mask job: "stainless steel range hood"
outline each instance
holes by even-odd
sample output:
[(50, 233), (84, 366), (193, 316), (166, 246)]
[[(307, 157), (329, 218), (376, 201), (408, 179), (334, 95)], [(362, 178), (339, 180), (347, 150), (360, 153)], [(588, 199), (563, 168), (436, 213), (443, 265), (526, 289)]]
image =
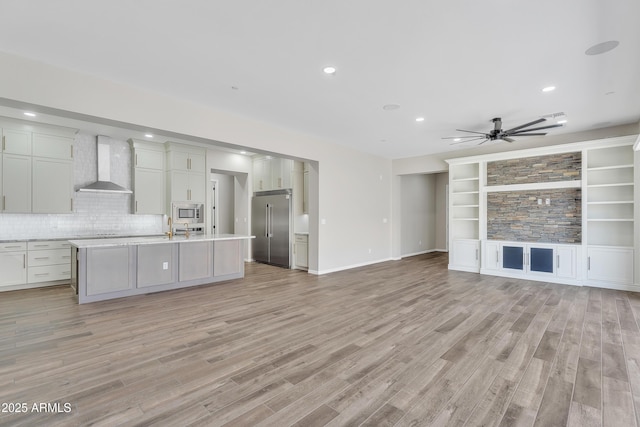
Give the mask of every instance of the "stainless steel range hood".
[(109, 137), (99, 135), (96, 137), (97, 143), (97, 181), (79, 189), (76, 191), (83, 192), (94, 192), (117, 193), (130, 194), (132, 191), (112, 182), (110, 176), (110, 152)]

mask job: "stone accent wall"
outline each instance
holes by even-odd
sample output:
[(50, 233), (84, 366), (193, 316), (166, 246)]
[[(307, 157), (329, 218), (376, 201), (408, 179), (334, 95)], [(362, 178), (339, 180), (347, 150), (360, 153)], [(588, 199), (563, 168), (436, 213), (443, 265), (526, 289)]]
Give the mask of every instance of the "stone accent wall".
[[(491, 240), (500, 240), (545, 243), (581, 243), (581, 190), (576, 188), (560, 189), (532, 191), (493, 192), (487, 193), (487, 237)], [(550, 198), (550, 205), (545, 204), (546, 198)], [(542, 205), (538, 205), (538, 199), (542, 199)]]
[(559, 154), (512, 159), (489, 162), (487, 164), (487, 185), (491, 186), (496, 185), (501, 185), (579, 180), (581, 179), (581, 152)]

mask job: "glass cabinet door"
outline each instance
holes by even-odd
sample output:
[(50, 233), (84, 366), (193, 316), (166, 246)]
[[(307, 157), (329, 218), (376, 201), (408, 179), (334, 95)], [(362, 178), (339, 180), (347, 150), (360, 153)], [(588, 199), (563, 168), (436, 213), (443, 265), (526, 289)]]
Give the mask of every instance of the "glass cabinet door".
[(505, 268), (523, 271), (524, 269), (524, 247), (520, 246), (514, 246), (502, 245), (502, 267)]
[(554, 273), (554, 259), (553, 252), (554, 252), (552, 248), (540, 248), (530, 247), (530, 271), (535, 272)]

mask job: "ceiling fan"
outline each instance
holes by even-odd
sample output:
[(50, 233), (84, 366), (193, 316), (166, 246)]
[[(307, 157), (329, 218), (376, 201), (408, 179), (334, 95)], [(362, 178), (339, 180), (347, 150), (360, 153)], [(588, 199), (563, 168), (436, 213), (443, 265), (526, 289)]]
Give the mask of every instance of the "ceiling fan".
[(515, 141), (512, 137), (527, 136), (539, 136), (546, 135), (546, 132), (536, 132), (541, 130), (562, 127), (562, 124), (556, 124), (538, 127), (531, 127), (546, 121), (546, 118), (541, 118), (525, 124), (506, 130), (502, 130), (502, 119), (498, 117), (491, 120), (494, 124), (494, 129), (488, 133), (459, 129), (455, 131), (471, 133), (475, 135), (464, 136), (446, 137), (442, 139), (452, 139), (456, 141), (452, 145), (481, 140), (478, 144), (478, 146), (488, 141), (501, 140), (511, 143)]

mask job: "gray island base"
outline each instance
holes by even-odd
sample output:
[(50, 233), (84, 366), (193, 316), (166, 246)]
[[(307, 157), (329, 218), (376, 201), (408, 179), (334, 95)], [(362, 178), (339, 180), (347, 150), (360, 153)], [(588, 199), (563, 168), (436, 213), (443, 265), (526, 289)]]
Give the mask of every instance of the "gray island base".
[(80, 304), (85, 303), (163, 291), (241, 278), (244, 277), (244, 264), (245, 242), (254, 236), (227, 234), (209, 235), (176, 236), (170, 239), (162, 236), (84, 240), (71, 240), (72, 262), (72, 272), (71, 285)]

